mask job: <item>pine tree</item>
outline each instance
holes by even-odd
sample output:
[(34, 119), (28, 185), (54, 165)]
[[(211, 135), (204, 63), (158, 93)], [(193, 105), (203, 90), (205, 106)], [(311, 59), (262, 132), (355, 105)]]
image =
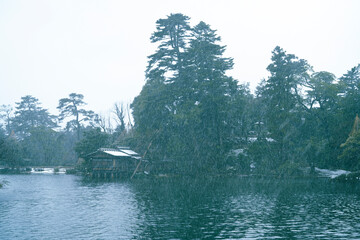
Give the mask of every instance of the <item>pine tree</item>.
[(77, 133), (77, 140), (80, 140), (80, 134), (83, 121), (84, 122), (88, 122), (92, 121), (95, 116), (94, 112), (92, 111), (86, 110), (82, 107), (86, 105), (86, 104), (83, 100), (84, 96), (81, 94), (71, 93), (68, 98), (63, 98), (59, 100), (59, 104), (57, 108), (61, 111), (59, 117), (60, 121), (64, 120), (66, 118), (71, 118), (73, 119), (68, 122), (67, 123), (67, 129), (75, 129)]
[(16, 103), (16, 109), (14, 118), (12, 120), (12, 125), (13, 129), (18, 136), (22, 138), (30, 135), (30, 132), (33, 128), (40, 127), (54, 128), (58, 125), (55, 122), (55, 117), (49, 114), (47, 109), (40, 108), (40, 103), (38, 99), (29, 95), (21, 98), (21, 102)]
[(172, 14), (166, 19), (157, 20), (157, 30), (151, 37), (152, 42), (159, 43), (158, 48), (154, 55), (149, 56), (149, 63), (146, 73), (146, 82), (139, 96), (135, 98), (132, 106), (135, 125), (135, 135), (144, 150), (151, 141), (151, 148), (148, 154), (155, 159), (171, 158), (187, 167), (188, 171), (206, 169), (216, 169), (225, 165), (221, 162), (230, 146), (230, 136), (232, 132), (230, 121), (230, 107), (235, 101), (238, 90), (237, 82), (225, 74), (233, 65), (232, 59), (222, 57), (226, 47), (218, 45), (220, 39), (210, 27), (202, 21), (192, 29), (188, 24), (189, 18), (181, 14)]
[(294, 54), (288, 54), (281, 48), (277, 46), (273, 51), (272, 62), (267, 68), (271, 75), (266, 81), (259, 93), (261, 96), (263, 104), (266, 105), (266, 111), (264, 120), (271, 137), (275, 140), (274, 146), (277, 146), (273, 150), (276, 157), (273, 160), (271, 167), (274, 168), (278, 167), (288, 161), (292, 162), (296, 161), (294, 152), (299, 138), (299, 133), (298, 129), (301, 124), (301, 116), (300, 112), (299, 101), (302, 102), (300, 94), (300, 87), (309, 77), (308, 72), (311, 68), (305, 60), (299, 59)]
[(226, 74), (227, 71), (233, 68), (233, 59), (222, 57), (226, 46), (221, 46), (217, 43), (222, 39), (216, 35), (216, 31), (211, 29), (209, 25), (203, 22), (201, 22), (193, 28), (189, 47), (186, 53), (187, 73), (187, 77), (182, 80), (181, 89), (187, 92), (182, 98), (187, 100), (183, 106), (182, 111), (188, 120), (192, 119), (189, 125), (189, 129), (194, 129), (193, 133), (187, 136), (193, 136), (192, 142), (194, 147), (190, 147), (191, 153), (201, 160), (198, 164), (210, 168), (218, 169), (224, 166), (223, 160), (230, 147), (230, 137), (232, 130), (230, 123), (230, 119), (235, 116), (230, 116), (231, 108), (237, 93), (237, 82)]

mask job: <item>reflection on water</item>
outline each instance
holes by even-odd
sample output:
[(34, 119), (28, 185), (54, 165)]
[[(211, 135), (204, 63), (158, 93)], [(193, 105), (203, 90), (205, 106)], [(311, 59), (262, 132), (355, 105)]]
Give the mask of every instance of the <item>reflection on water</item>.
[(140, 185), (135, 188), (140, 195), (136, 195), (138, 203), (142, 207), (145, 218), (145, 236), (156, 236), (162, 239), (170, 238), (177, 239), (211, 239), (215, 238), (224, 239), (317, 239), (360, 239), (360, 198), (358, 192), (353, 186), (339, 185), (323, 180), (264, 180), (232, 178), (230, 179), (205, 179), (194, 181), (190, 179), (164, 181), (160, 179), (157, 183)]
[(238, 178), (176, 179), (142, 179), (126, 182), (86, 182), (80, 177), (65, 175), (4, 175), (0, 177), (7, 180), (10, 184), (0, 191), (0, 227), (1, 239), (360, 239), (360, 201), (359, 187), (330, 182), (324, 179), (306, 180), (265, 180)]

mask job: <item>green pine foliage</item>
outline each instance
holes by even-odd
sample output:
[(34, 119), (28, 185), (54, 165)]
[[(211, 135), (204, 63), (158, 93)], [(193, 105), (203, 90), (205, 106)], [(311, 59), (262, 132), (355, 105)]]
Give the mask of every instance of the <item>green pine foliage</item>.
[(155, 54), (149, 56), (149, 65), (147, 69), (146, 83), (141, 93), (134, 101), (132, 106), (135, 123), (135, 135), (143, 150), (151, 141), (152, 145), (148, 156), (156, 161), (170, 159), (175, 161), (190, 171), (216, 171), (226, 167), (225, 157), (233, 145), (232, 135), (233, 113), (232, 109), (242, 92), (238, 91), (239, 87), (234, 79), (226, 75), (226, 71), (232, 69), (233, 64), (232, 59), (223, 57), (225, 47), (218, 45), (220, 39), (207, 23), (201, 22), (192, 29), (188, 24), (189, 18), (181, 14), (172, 14), (166, 19), (160, 19), (157, 23), (157, 30), (151, 37), (152, 41), (160, 44)]
[[(360, 132), (352, 130), (354, 118), (360, 111), (360, 65), (355, 66), (339, 78), (327, 71), (315, 72), (307, 61), (287, 52), (279, 46), (275, 47), (268, 65), (269, 77), (262, 80), (253, 95), (246, 84), (241, 84), (227, 73), (233, 68), (233, 59), (225, 56), (226, 46), (221, 45), (221, 37), (204, 21), (192, 26), (188, 16), (179, 13), (157, 20), (155, 32), (151, 35), (150, 40), (157, 47), (154, 53), (149, 56), (145, 72), (145, 83), (140, 93), (131, 104), (133, 121), (125, 113), (125, 107), (115, 104), (115, 116), (118, 125), (110, 128), (105, 118), (85, 109), (84, 95), (73, 93), (59, 100), (59, 116), (50, 115), (47, 109), (41, 107), (38, 99), (29, 95), (21, 98), (14, 110), (9, 106), (0, 106), (0, 164), (14, 167), (25, 164), (36, 165), (50, 165), (75, 164), (78, 157), (83, 157), (101, 147), (128, 145), (153, 163), (154, 167), (166, 165), (169, 172), (184, 174), (268, 174), (280, 176), (303, 175), (303, 169), (318, 167), (323, 168), (343, 168), (347, 170), (360, 170)], [(63, 130), (57, 125), (66, 120), (66, 126)]]
[[(155, 53), (149, 56), (149, 63), (146, 73), (146, 82), (141, 93), (134, 101), (132, 106), (135, 123), (134, 134), (139, 152), (151, 145), (147, 156), (155, 161), (172, 160), (187, 171), (210, 172), (232, 168), (242, 172), (265, 172), (281, 175), (298, 174), (301, 168), (311, 167), (336, 168), (342, 165), (337, 158), (341, 152), (340, 144), (345, 141), (350, 124), (348, 120), (359, 111), (357, 102), (359, 85), (359, 66), (354, 68), (338, 80), (332, 73), (323, 71), (315, 73), (307, 61), (285, 51), (280, 46), (273, 49), (271, 62), (267, 68), (270, 74), (269, 78), (262, 81), (258, 87), (254, 97), (247, 88), (225, 74), (233, 65), (232, 59), (223, 57), (225, 47), (219, 44), (222, 39), (204, 21), (193, 27), (188, 26), (190, 18), (181, 14), (172, 14), (166, 18), (158, 20), (156, 29), (151, 38), (152, 42), (157, 43), (158, 47)], [(232, 154), (240, 151), (243, 154)]]
[(77, 140), (79, 141), (80, 140), (81, 132), (83, 125), (84, 122), (88, 122), (94, 120), (95, 116), (94, 112), (90, 110), (86, 110), (83, 108), (86, 104), (83, 100), (84, 96), (81, 94), (71, 93), (68, 98), (63, 98), (59, 100), (59, 104), (57, 108), (60, 110), (59, 120), (61, 121), (65, 119), (66, 118), (70, 118), (71, 120), (67, 122), (67, 124), (66, 128), (76, 130), (77, 136)]

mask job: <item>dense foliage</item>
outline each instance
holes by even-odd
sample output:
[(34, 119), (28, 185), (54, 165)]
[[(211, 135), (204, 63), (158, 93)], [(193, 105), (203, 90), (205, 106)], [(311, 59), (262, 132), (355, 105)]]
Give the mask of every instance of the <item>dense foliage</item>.
[[(152, 144), (147, 156), (154, 161), (172, 161), (188, 172), (235, 170), (242, 172), (254, 171), (281, 174), (291, 174), (302, 168), (318, 166), (329, 168), (344, 167), (354, 169), (359, 163), (348, 165), (344, 159), (340, 145), (345, 142), (351, 129), (352, 122), (359, 111), (359, 66), (355, 67), (338, 79), (330, 72), (314, 72), (310, 64), (305, 60), (288, 53), (278, 46), (273, 50), (271, 61), (267, 69), (271, 75), (258, 86), (255, 97), (251, 94), (246, 85), (239, 84), (225, 73), (233, 66), (232, 59), (223, 56), (226, 47), (219, 45), (220, 37), (204, 21), (193, 27), (189, 26), (189, 17), (179, 14), (171, 14), (166, 18), (157, 20), (156, 30), (150, 38), (158, 47), (154, 54), (149, 56), (149, 64), (146, 71), (146, 82), (140, 94), (132, 104), (133, 114), (135, 122), (134, 135), (139, 151), (143, 150)], [(359, 158), (353, 157), (351, 161), (359, 162)]]
[[(344, 168), (350, 170), (360, 170), (360, 133), (352, 128), (355, 117), (360, 111), (360, 65), (354, 67), (338, 79), (334, 74), (325, 71), (315, 72), (307, 61), (287, 52), (279, 46), (275, 47), (268, 67), (269, 77), (262, 80), (253, 95), (247, 85), (239, 83), (226, 73), (233, 68), (233, 59), (224, 56), (225, 48), (216, 32), (208, 24), (201, 22), (193, 27), (189, 24), (190, 18), (181, 14), (172, 14), (156, 22), (156, 30), (151, 36), (151, 40), (158, 48), (149, 58), (145, 74), (146, 81), (141, 92), (134, 100), (131, 105), (134, 124), (129, 116), (126, 125), (125, 117), (129, 115), (123, 105), (115, 104), (114, 112), (117, 126), (112, 127), (109, 120), (85, 108), (84, 95), (73, 93), (65, 98), (60, 99), (58, 108), (60, 113), (58, 117), (49, 114), (47, 109), (42, 108), (35, 97), (25, 95), (15, 107), (15, 111), (9, 106), (2, 106), (0, 114), (2, 126), (0, 133), (0, 161), (10, 166), (15, 166), (27, 163), (39, 165), (74, 164), (78, 157), (83, 157), (100, 147), (128, 145), (153, 162), (155, 166), (164, 162), (173, 163), (172, 167), (178, 172), (199, 173), (237, 172), (242, 173), (268, 173), (280, 175), (298, 174), (300, 169), (311, 167), (332, 168)], [(59, 124), (66, 125), (62, 130)]]
[(176, 13), (167, 19), (160, 19), (157, 23), (157, 30), (152, 36), (152, 41), (159, 43), (159, 48), (156, 53), (149, 57), (149, 65), (146, 72), (147, 81), (141, 93), (134, 101), (132, 106), (136, 132), (136, 138), (140, 140), (144, 147), (151, 141), (153, 141), (149, 156), (161, 160), (167, 157), (174, 159), (192, 169), (217, 169), (222, 166), (223, 156), (231, 147), (230, 109), (234, 105), (238, 86), (232, 78), (225, 75), (226, 71), (232, 68), (232, 60), (222, 57), (225, 48), (216, 44), (220, 39), (208, 24), (201, 22), (192, 29), (187, 22), (188, 17)]

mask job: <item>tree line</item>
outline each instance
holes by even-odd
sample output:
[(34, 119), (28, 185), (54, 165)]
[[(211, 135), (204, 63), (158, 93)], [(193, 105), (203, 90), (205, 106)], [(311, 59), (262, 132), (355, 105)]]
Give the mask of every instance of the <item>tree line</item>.
[[(342, 168), (350, 170), (359, 170), (360, 136), (355, 119), (360, 110), (360, 65), (355, 66), (338, 78), (332, 73), (325, 71), (316, 72), (307, 61), (287, 52), (277, 45), (272, 52), (271, 61), (267, 68), (270, 75), (261, 81), (253, 94), (247, 84), (241, 84), (226, 73), (233, 68), (233, 58), (223, 57), (226, 47), (221, 45), (221, 39), (208, 24), (201, 22), (194, 26), (190, 26), (190, 18), (182, 14), (172, 14), (156, 22), (156, 31), (152, 34), (150, 39), (157, 47), (156, 51), (148, 57), (148, 65), (145, 72), (145, 84), (140, 93), (130, 105), (134, 124), (126, 128), (124, 120), (126, 114), (123, 107), (116, 106), (114, 111), (118, 121), (115, 130), (106, 126), (106, 120), (93, 112), (83, 109), (83, 95), (74, 93), (59, 101), (60, 114), (56, 117), (49, 114), (47, 110), (40, 107), (37, 98), (25, 96), (20, 103), (16, 103), (16, 110), (12, 116), (10, 110), (4, 107), (2, 112), (3, 124), (0, 143), (2, 151), (13, 156), (17, 154), (51, 164), (55, 159), (55, 155), (64, 162), (74, 162), (77, 156), (84, 157), (99, 147), (123, 145), (128, 145), (140, 153), (146, 153), (146, 158), (154, 163), (171, 162), (173, 171), (193, 173), (226, 172), (232, 171), (243, 173), (256, 172), (283, 175), (299, 174), (300, 169), (319, 167), (324, 168)], [(58, 122), (67, 119), (66, 129), (57, 130)], [(2, 159), (11, 159), (0, 152)]]
[(319, 167), (326, 168), (343, 168), (357, 171), (359, 167), (359, 142), (353, 139), (360, 136), (356, 134), (348, 139), (356, 116), (360, 109), (360, 65), (355, 66), (338, 79), (334, 74), (325, 71), (315, 72), (307, 61), (287, 52), (278, 45), (272, 52), (271, 61), (267, 68), (270, 74), (268, 78), (262, 80), (253, 95), (250, 91), (248, 85), (239, 83), (225, 72), (233, 68), (233, 59), (224, 57), (225, 46), (220, 45), (221, 39), (208, 24), (201, 22), (193, 27), (189, 23), (189, 17), (181, 14), (172, 14), (156, 22), (156, 30), (151, 37), (151, 42), (158, 45), (156, 51), (150, 56), (146, 70), (146, 82), (139, 96), (134, 99), (132, 106), (134, 121), (134, 137), (143, 150), (151, 143), (151, 147), (148, 152), (148, 157), (157, 161), (173, 161), (178, 169), (188, 172), (217, 172), (232, 170), (242, 172), (266, 172), (276, 174), (298, 174), (299, 169)]
[(0, 106), (0, 118), (2, 122), (0, 129), (0, 164), (7, 165), (11, 167), (15, 167), (23, 165), (48, 166), (61, 165), (73, 165), (78, 161), (78, 157), (84, 157), (84, 141), (95, 134), (95, 143), (93, 147), (89, 149), (87, 153), (109, 144), (111, 139), (112, 144), (121, 143), (121, 139), (125, 136), (127, 129), (125, 121), (126, 108), (124, 104), (120, 103), (114, 104), (114, 112), (113, 117), (116, 123), (116, 127), (112, 129), (112, 123), (111, 119), (94, 113), (93, 111), (84, 109), (86, 104), (83, 94), (71, 93), (68, 97), (60, 99), (57, 107), (60, 112), (58, 116), (51, 115), (46, 108), (41, 107), (40, 101), (35, 97), (29, 95), (22, 97), (20, 102), (15, 102), (15, 110), (10, 106), (4, 105)]

